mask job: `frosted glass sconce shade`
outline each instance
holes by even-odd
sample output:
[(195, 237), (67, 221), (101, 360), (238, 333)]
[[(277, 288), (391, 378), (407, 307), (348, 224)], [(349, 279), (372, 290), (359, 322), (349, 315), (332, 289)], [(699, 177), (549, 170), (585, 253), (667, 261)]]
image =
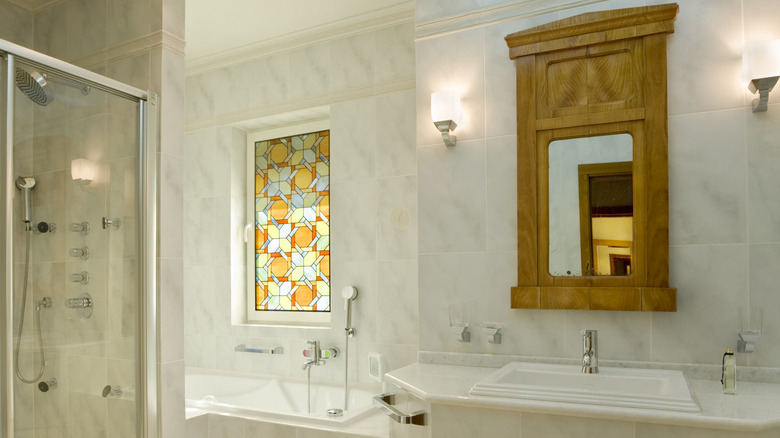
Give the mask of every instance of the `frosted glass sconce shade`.
[(71, 176), (74, 181), (79, 184), (86, 185), (93, 181), (97, 174), (97, 164), (91, 161), (81, 158), (72, 160), (71, 165)]
[(743, 69), (749, 82), (747, 87), (753, 94), (758, 93), (760, 97), (753, 101), (753, 112), (759, 112), (766, 111), (770, 92), (777, 82), (780, 75), (780, 40), (766, 42), (749, 44), (743, 56)]
[(433, 123), (441, 133), (444, 141), (447, 146), (454, 146), (456, 143), (456, 137), (450, 134), (457, 126), (460, 121), (461, 111), (460, 100), (456, 93), (450, 90), (431, 94), (431, 112)]

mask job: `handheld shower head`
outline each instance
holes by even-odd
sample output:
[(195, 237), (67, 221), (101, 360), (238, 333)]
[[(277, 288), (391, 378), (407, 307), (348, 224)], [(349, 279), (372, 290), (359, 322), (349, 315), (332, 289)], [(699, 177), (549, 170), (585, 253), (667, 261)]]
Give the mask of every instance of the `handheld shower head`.
[(34, 177), (26, 176), (19, 176), (16, 181), (16, 187), (23, 191), (24, 197), (24, 217), (23, 221), (29, 224), (31, 221), (31, 192), (35, 185), (36, 181)]
[(357, 288), (350, 286), (346, 286), (341, 290), (342, 296), (345, 300), (345, 309), (346, 313), (345, 330), (348, 336), (351, 337), (355, 335), (355, 330), (352, 326), (352, 303), (356, 298), (358, 294)]

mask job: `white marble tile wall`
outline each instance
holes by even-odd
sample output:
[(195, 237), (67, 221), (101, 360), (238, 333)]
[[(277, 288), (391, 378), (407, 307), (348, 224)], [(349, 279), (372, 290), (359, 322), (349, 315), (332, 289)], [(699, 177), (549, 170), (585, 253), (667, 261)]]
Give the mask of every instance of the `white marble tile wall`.
[[(515, 244), (515, 99), (514, 69), (503, 38), (507, 34), (584, 12), (665, 3), (661, 1), (611, 0), (524, 19), (429, 35), (417, 40), (417, 144), (419, 192), (419, 310), (420, 350), (560, 357), (574, 357), (579, 353), (578, 331), (586, 327), (599, 329), (602, 359), (709, 364), (719, 363), (723, 349), (736, 347), (736, 307), (750, 303), (764, 307), (764, 333), (753, 355), (739, 355), (739, 364), (780, 368), (780, 358), (772, 347), (777, 337), (774, 322), (780, 298), (771, 266), (778, 261), (780, 206), (774, 193), (780, 171), (780, 143), (777, 96), (771, 95), (769, 112), (753, 115), (749, 106), (753, 96), (744, 90), (741, 78), (741, 54), (745, 40), (780, 38), (780, 29), (755, 10), (779, 7), (771, 0), (709, 2), (702, 0), (681, 0), (674, 34), (668, 37), (669, 93), (670, 283), (678, 289), (678, 313), (642, 313), (509, 310), (509, 288), (514, 285)], [(445, 148), (429, 117), (429, 93), (448, 88), (460, 90), (465, 116), (464, 126), (454, 131), (460, 138), (455, 148)], [(502, 345), (489, 345), (481, 334), (468, 344), (456, 342), (448, 329), (447, 306), (454, 302), (485, 303), (473, 306), (473, 325), (485, 318), (505, 323)], [(417, 25), (445, 21), (452, 16), (467, 21), (467, 10), (488, 11), (486, 2), (461, 2), (445, 11), (443, 2), (421, 0), (417, 2)], [(458, 52), (444, 60), (432, 54)]]
[[(344, 308), (338, 292), (345, 285), (356, 285), (359, 290), (352, 317), (358, 335), (350, 341), (350, 379), (368, 382), (367, 353), (384, 353), (389, 370), (417, 360), (417, 161), (415, 139), (415, 90), (399, 84), (414, 79), (414, 27), (407, 22), (293, 49), (187, 76), (186, 117), (191, 126), (213, 125), (210, 129), (192, 129), (186, 133), (184, 167), (184, 290), (185, 363), (192, 366), (301, 377), (301, 353), (307, 339), (318, 339), (323, 343), (344, 348)], [(331, 262), (333, 300), (331, 330), (316, 330), (247, 326), (239, 323), (244, 315), (232, 313), (231, 290), (244, 294), (245, 248), (240, 238), (245, 222), (245, 131), (217, 122), (219, 117), (248, 113), (272, 105), (290, 110), (306, 109), (312, 99), (326, 99), (330, 105), (331, 141), (331, 184), (332, 257)], [(288, 353), (282, 356), (267, 356), (233, 352), (233, 347), (241, 343), (258, 347), (284, 346)], [(313, 370), (312, 379), (343, 380), (343, 358)], [(252, 77), (251, 81), (225, 80), (231, 77)]]

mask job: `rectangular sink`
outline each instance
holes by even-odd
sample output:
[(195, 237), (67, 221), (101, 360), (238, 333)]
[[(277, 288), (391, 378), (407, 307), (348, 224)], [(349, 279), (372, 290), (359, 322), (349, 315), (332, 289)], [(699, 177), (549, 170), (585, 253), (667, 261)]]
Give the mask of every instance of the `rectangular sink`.
[(681, 371), (675, 370), (660, 370), (600, 367), (598, 374), (583, 374), (580, 366), (536, 363), (513, 362), (498, 370), (475, 384), (468, 393), (471, 395), (560, 402), (675, 411), (684, 412), (700, 412), (699, 407), (693, 399), (686, 380)]

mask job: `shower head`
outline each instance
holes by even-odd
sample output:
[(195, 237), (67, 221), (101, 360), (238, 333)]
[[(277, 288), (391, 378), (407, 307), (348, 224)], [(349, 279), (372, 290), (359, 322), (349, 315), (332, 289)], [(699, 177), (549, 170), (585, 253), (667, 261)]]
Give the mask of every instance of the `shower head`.
[(15, 70), (15, 79), (17, 87), (30, 99), (35, 103), (42, 106), (46, 106), (54, 100), (54, 95), (45, 77), (36, 71), (30, 73), (23, 69), (17, 67)]
[(16, 183), (17, 188), (23, 191), (24, 195), (24, 217), (23, 221), (29, 224), (31, 221), (31, 192), (35, 185), (36, 181), (34, 177), (26, 176), (21, 176), (17, 178)]

